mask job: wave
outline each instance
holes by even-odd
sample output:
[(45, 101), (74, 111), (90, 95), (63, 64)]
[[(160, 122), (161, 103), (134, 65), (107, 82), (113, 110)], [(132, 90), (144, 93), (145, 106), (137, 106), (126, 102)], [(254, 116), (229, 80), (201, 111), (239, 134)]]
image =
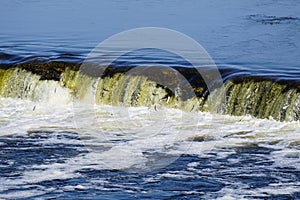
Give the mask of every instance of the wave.
[[(249, 115), (260, 118), (271, 118), (281, 121), (295, 121), (299, 120), (300, 114), (300, 86), (298, 82), (279, 81), (270, 78), (248, 77), (237, 77), (231, 76), (225, 80), (224, 93), (217, 89), (214, 91), (209, 92), (200, 75), (196, 75), (195, 70), (187, 68), (179, 68), (171, 70), (167, 70), (163, 68), (157, 73), (161, 73), (165, 81), (160, 83), (161, 79), (153, 75), (151, 70), (141, 73), (128, 73), (135, 67), (108, 67), (101, 77), (95, 77), (82, 73), (79, 69), (80, 63), (54, 62), (43, 62), (36, 61), (24, 64), (20, 64), (12, 68), (4, 69), (0, 69), (0, 97), (6, 97), (28, 99), (34, 101), (56, 101), (57, 104), (63, 102), (67, 103), (71, 101), (92, 101), (97, 104), (132, 106), (144, 106), (157, 105), (181, 109), (187, 111), (205, 111), (212, 112), (216, 109), (219, 113), (233, 115)], [(224, 78), (229, 72), (228, 71), (221, 71)]]

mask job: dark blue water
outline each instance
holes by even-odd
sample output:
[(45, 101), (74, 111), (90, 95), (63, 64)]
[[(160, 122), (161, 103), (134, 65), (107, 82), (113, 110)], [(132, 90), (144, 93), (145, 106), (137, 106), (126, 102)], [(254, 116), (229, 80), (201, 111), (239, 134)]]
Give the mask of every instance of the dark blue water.
[[(228, 1), (192, 1), (188, 2), (176, 1), (117, 1), (69, 1), (53, 1), (49, 2), (41, 1), (3, 1), (0, 10), (0, 21), (1, 25), (0, 36), (1, 42), (0, 46), (1, 54), (1, 64), (18, 60), (22, 57), (38, 56), (45, 59), (78, 61), (83, 58), (99, 43), (110, 36), (129, 29), (140, 27), (161, 27), (173, 29), (181, 32), (193, 38), (205, 48), (217, 64), (250, 70), (250, 74), (283, 76), (289, 78), (296, 78), (295, 74), (299, 76), (300, 18), (298, 1), (276, 1), (270, 0), (262, 2), (258, 1), (242, 2), (234, 0)], [(5, 56), (7, 54), (12, 56)]]
[[(79, 177), (63, 179), (44, 180), (33, 184), (25, 181), (12, 190), (1, 191), (0, 195), (7, 198), (12, 193), (17, 194), (23, 192), (24, 195), (31, 194), (29, 199), (51, 199), (55, 198), (66, 199), (164, 199), (215, 199), (224, 196), (222, 189), (228, 188), (239, 190), (242, 185), (243, 190), (255, 191), (273, 184), (288, 185), (295, 181), (300, 179), (300, 171), (296, 169), (292, 166), (288, 167), (271, 167), (274, 162), (269, 157), (273, 149), (269, 149), (253, 145), (248, 147), (228, 149), (221, 149), (211, 152), (204, 157), (188, 155), (183, 155), (174, 162), (163, 169), (156, 170), (146, 173), (131, 173), (115, 170), (98, 170), (88, 167), (78, 170), (74, 173)], [(72, 140), (79, 140), (75, 133), (62, 132), (50, 135), (47, 133), (36, 132), (26, 136), (17, 135), (9, 137), (1, 137), (0, 142), (5, 144), (1, 146), (1, 153), (0, 174), (2, 179), (8, 179), (17, 180), (22, 177), (22, 170), (31, 168), (36, 165), (50, 165), (56, 163), (64, 163), (64, 159), (71, 159), (81, 154), (85, 153), (80, 145), (67, 145), (63, 143), (63, 139), (67, 137)], [(300, 191), (289, 194), (284, 194), (252, 193), (243, 191), (243, 197), (246, 199), (289, 199), (300, 198)], [(61, 142), (46, 145), (38, 144), (42, 141), (46, 141), (51, 139), (51, 137), (57, 137)], [(221, 152), (229, 155), (222, 158), (216, 156)], [(232, 163), (233, 159), (238, 159), (240, 162)], [(235, 194), (228, 189), (227, 193)], [(40, 190), (42, 194), (37, 191), (35, 195), (35, 190)], [(10, 186), (6, 184), (5, 188)]]

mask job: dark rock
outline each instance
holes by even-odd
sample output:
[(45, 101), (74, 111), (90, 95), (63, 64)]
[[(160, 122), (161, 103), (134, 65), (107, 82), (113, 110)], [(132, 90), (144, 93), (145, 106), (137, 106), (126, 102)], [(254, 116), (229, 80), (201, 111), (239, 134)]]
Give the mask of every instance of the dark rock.
[(75, 71), (79, 71), (80, 63), (59, 62), (54, 61), (52, 62), (45, 62), (38, 60), (34, 60), (36, 61), (24, 62), (26, 63), (17, 64), (15, 67), (21, 68), (31, 72), (34, 74), (40, 75), (42, 77), (39, 79), (44, 80), (52, 80), (59, 81), (61, 73), (67, 68), (70, 68)]

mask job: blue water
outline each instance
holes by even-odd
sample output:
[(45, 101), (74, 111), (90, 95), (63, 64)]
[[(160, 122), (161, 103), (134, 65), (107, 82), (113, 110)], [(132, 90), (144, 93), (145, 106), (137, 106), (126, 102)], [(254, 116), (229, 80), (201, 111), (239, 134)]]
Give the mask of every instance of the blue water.
[[(34, 184), (28, 183), (19, 184), (17, 188), (1, 192), (0, 194), (8, 198), (10, 193), (27, 192), (32, 194), (30, 199), (51, 199), (55, 198), (64, 199), (154, 199), (214, 199), (222, 197), (224, 194), (220, 192), (224, 187), (239, 190), (242, 185), (243, 190), (255, 190), (266, 187), (270, 184), (290, 185), (295, 181), (300, 179), (300, 171), (295, 169), (293, 166), (287, 167), (271, 167), (274, 162), (269, 157), (273, 149), (265, 148), (254, 145), (246, 147), (233, 149), (233, 154), (228, 148), (210, 152), (206, 157), (201, 157), (189, 155), (183, 155), (174, 162), (163, 169), (156, 170), (146, 173), (131, 173), (115, 170), (98, 170), (90, 168), (82, 169), (76, 171), (77, 178), (46, 180)], [(29, 169), (35, 165), (50, 165), (54, 163), (64, 163), (64, 159), (71, 159), (85, 152), (80, 145), (67, 145), (62, 142), (64, 137), (75, 140), (79, 138), (74, 133), (62, 132), (50, 135), (46, 133), (36, 132), (28, 136), (21, 136), (1, 137), (0, 142), (6, 144), (1, 146), (1, 151), (0, 174), (2, 178), (17, 180), (22, 177), (22, 169)], [(251, 193), (242, 195), (246, 199), (289, 199), (300, 198), (300, 191), (289, 194), (285, 194)], [(57, 137), (62, 140), (61, 142), (46, 145), (38, 144), (42, 141), (46, 141), (51, 139), (51, 137)], [(229, 152), (229, 155), (223, 158), (218, 158), (217, 154)], [(238, 159), (240, 162), (232, 163), (233, 159)], [(40, 190), (42, 194), (34, 192)]]
[[(155, 199), (162, 197), (183, 197), (186, 192), (195, 189), (194, 194), (189, 195), (196, 198), (200, 193), (217, 191), (224, 187), (222, 183), (217, 181), (217, 178), (208, 178), (204, 173), (203, 175), (187, 170), (187, 165), (191, 160), (203, 162), (208, 162), (195, 157), (183, 156), (173, 164), (162, 170), (152, 172), (148, 174), (133, 174), (117, 171), (85, 169), (76, 172), (82, 176), (74, 179), (45, 181), (37, 183), (42, 188), (50, 187), (56, 189), (52, 193), (43, 195), (43, 198), (51, 197), (68, 198), (76, 197), (83, 198), (112, 199), (111, 198), (119, 199), (129, 198), (147, 198), (151, 197)], [(28, 167), (34, 164), (41, 164), (58, 163), (63, 162), (63, 158), (71, 158), (83, 152), (77, 151), (75, 146), (71, 146), (60, 145), (58, 150), (57, 145), (45, 147), (35, 144), (34, 138), (17, 137), (10, 138), (1, 138), (1, 142), (5, 142), (7, 144), (0, 149), (6, 154), (2, 157), (6, 160), (14, 161), (14, 165), (8, 171), (6, 167), (1, 167), (1, 177), (6, 177), (9, 175), (18, 178), (20, 167)], [(176, 171), (184, 171), (187, 177), (183, 179), (179, 177), (164, 177), (160, 180), (154, 178), (167, 173), (175, 174)], [(89, 187), (80, 193), (81, 189), (74, 187), (79, 184)], [(73, 189), (64, 193), (60, 190), (67, 185)], [(20, 159), (25, 154), (30, 154), (32, 159)], [(26, 190), (26, 185), (20, 185), (19, 191)], [(42, 133), (36, 133), (36, 136), (42, 136)], [(40, 138), (40, 140), (46, 140), (47, 137)], [(7, 164), (3, 160), (1, 164)], [(190, 179), (189, 183), (184, 179)]]
[[(0, 66), (4, 67), (36, 59), (51, 61), (82, 62), (90, 51), (100, 42), (114, 34), (133, 28), (142, 27), (164, 27), (179, 31), (193, 38), (205, 48), (220, 69), (233, 69), (236, 75), (271, 77), (288, 80), (300, 80), (300, 2), (296, 0), (287, 1), (283, 0), (248, 1), (232, 0), (224, 1), (220, 0), (190, 1), (169, 0), (163, 1), (152, 0), (148, 1), (138, 0), (98, 1), (94, 0), (82, 1), (77, 0), (47, 1), (32, 0), (28, 1), (11, 0), (13, 1), (1, 1), (0, 12)], [(69, 173), (66, 162), (86, 154), (88, 150), (80, 142), (80, 133), (54, 129), (50, 131), (41, 124), (39, 130), (35, 132), (27, 131), (41, 121), (26, 121), (17, 115), (22, 104), (11, 105), (1, 104), (1, 112), (0, 159), (0, 198), (9, 199), (84, 199), (214, 199), (221, 198), (242, 199), (300, 199), (299, 137), (290, 141), (279, 134), (299, 134), (299, 124), (277, 124), (273, 122), (261, 121), (259, 126), (254, 125), (256, 120), (245, 120), (245, 127), (240, 128), (258, 134), (267, 130), (260, 127), (268, 127), (275, 136), (280, 135), (271, 142), (255, 140), (255, 136), (245, 139), (241, 136), (242, 144), (214, 148), (206, 154), (188, 153), (182, 155), (174, 162), (163, 168), (144, 173), (132, 173), (121, 170), (93, 169), (93, 164), (82, 165)], [(140, 65), (147, 63), (147, 61), (186, 66), (174, 58), (149, 53), (153, 57), (137, 55), (124, 57), (122, 62)], [(245, 119), (228, 119), (224, 117), (224, 126), (232, 123), (233, 128)], [(217, 128), (207, 129), (213, 135)], [(289, 150), (295, 150), (299, 154), (289, 154)], [(283, 153), (283, 161), (275, 159)], [(6, 110), (10, 105), (12, 109), (7, 115)], [(272, 132), (272, 128), (279, 126), (278, 130)], [(10, 116), (13, 122), (6, 122)], [(157, 157), (163, 159), (164, 155), (157, 155)], [(51, 121), (52, 117), (43, 116)], [(195, 141), (196, 146), (202, 141)], [(225, 132), (234, 129), (229, 127)], [(61, 170), (63, 174), (55, 174)], [(215, 126), (220, 126), (216, 121)]]
[(225, 1), (161, 1), (95, 1), (91, 0), (83, 2), (79, 1), (66, 1), (3, 1), (0, 10), (0, 21), (1, 25), (0, 36), (1, 42), (0, 47), (1, 53), (12, 54), (16, 56), (36, 56), (57, 59), (61, 57), (72, 59), (83, 58), (100, 42), (116, 33), (138, 27), (163, 27), (173, 29), (183, 33), (193, 38), (205, 48), (218, 65), (232, 65), (249, 69), (252, 73), (266, 75), (274, 74), (294, 77), (295, 73), (299, 75), (300, 22), (299, 1), (280, 1), (268, 0), (263, 2), (259, 1), (252, 1), (248, 2), (235, 0)]

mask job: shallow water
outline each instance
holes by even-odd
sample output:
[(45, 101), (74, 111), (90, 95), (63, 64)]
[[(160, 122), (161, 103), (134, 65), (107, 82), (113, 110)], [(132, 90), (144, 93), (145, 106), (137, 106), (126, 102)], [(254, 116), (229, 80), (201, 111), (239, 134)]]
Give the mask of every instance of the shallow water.
[[(119, 106), (101, 105), (86, 105), (76, 101), (69, 90), (52, 81), (46, 81), (40, 85), (35, 99), (0, 98), (0, 199), (49, 199), (53, 198), (70, 199), (78, 198), (101, 199), (257, 199), (293, 199), (300, 198), (300, 122), (279, 122), (272, 119), (259, 119), (249, 116), (233, 116), (216, 114), (205, 112), (187, 112), (180, 110), (156, 106), (127, 108)], [(162, 1), (64, 1), (7, 1), (0, 4), (0, 67), (5, 68), (21, 63), (38, 60), (49, 61), (82, 62), (90, 51), (101, 41), (114, 34), (131, 28), (148, 26), (165, 27), (177, 30), (193, 38), (205, 48), (216, 63), (218, 68), (224, 70), (230, 69), (231, 73), (227, 78), (234, 76), (250, 76), (269, 77), (291, 81), (300, 81), (300, 23), (299, 2), (274, 0), (260, 1)], [(126, 55), (119, 59), (115, 64), (120, 66), (137, 65), (146, 65), (150, 63), (162, 63), (169, 66), (191, 67), (176, 56), (149, 50)], [(116, 51), (107, 51), (107, 57), (111, 56)]]

